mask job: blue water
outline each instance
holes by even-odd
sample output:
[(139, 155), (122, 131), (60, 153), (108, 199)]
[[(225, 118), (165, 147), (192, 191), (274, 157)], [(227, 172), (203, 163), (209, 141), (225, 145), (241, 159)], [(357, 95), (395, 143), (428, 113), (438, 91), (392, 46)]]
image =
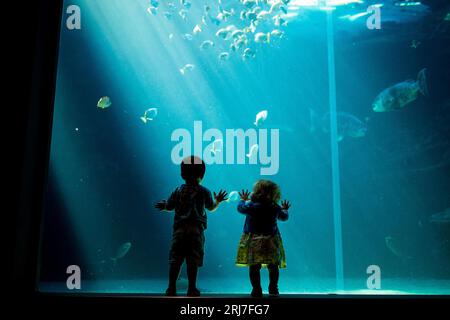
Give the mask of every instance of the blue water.
[[(156, 16), (147, 12), (150, 1), (76, 0), (64, 5), (78, 5), (81, 11), (81, 30), (67, 29), (65, 9), (62, 18), (51, 149), (40, 264), (41, 291), (61, 291), (66, 280), (66, 267), (73, 264), (80, 266), (86, 291), (154, 293), (162, 292), (166, 282), (173, 213), (159, 213), (153, 207), (154, 203), (167, 197), (182, 181), (171, 154), (176, 144), (170, 137), (176, 129), (187, 129), (192, 137), (192, 146), (202, 139), (194, 136), (194, 121), (201, 121), (203, 130), (216, 129), (225, 135), (226, 129), (279, 130), (279, 149), (277, 168), (273, 175), (261, 175), (262, 164), (237, 163), (209, 164), (202, 184), (213, 191), (251, 189), (257, 179), (271, 179), (280, 185), (283, 199), (292, 201), (290, 220), (279, 224), (286, 252), (288, 268), (281, 271), (280, 292), (289, 293), (372, 292), (441, 294), (450, 292), (450, 224), (448, 220), (437, 223), (430, 222), (431, 216), (450, 207), (450, 167), (449, 22), (443, 20), (450, 7), (438, 1), (429, 1), (420, 6), (400, 7), (393, 1), (373, 1), (339, 6), (333, 11), (310, 7), (290, 8), (295, 17), (287, 18), (287, 25), (278, 27), (284, 32), (282, 39), (271, 37), (270, 43), (258, 43), (252, 38), (246, 46), (256, 52), (254, 58), (242, 59), (243, 48), (235, 52), (229, 49), (230, 41), (215, 36), (218, 29), (234, 24), (239, 29), (248, 25), (238, 18), (243, 7), (239, 1), (223, 1), (224, 10), (235, 9), (236, 15), (216, 26), (207, 20), (207, 26), (201, 23), (205, 3), (209, 3), (214, 16), (218, 14), (216, 1), (193, 1), (185, 22), (178, 14), (182, 4), (173, 0), (176, 10), (171, 19), (164, 17), (169, 1), (160, 1)], [(234, 261), (245, 218), (236, 211), (236, 202), (226, 202), (208, 216), (205, 262), (199, 276), (199, 284), (206, 293), (243, 293), (250, 290), (246, 269), (234, 266)], [(382, 113), (372, 112), (372, 102), (383, 89), (408, 79), (415, 79), (422, 68), (427, 68), (428, 97), (420, 96), (402, 110)], [(368, 30), (365, 17), (350, 21), (342, 17), (366, 11), (368, 5), (381, 2), (381, 30)], [(359, 119), (368, 130), (364, 136), (339, 138), (343, 111)], [(369, 265), (378, 265), (381, 271), (381, 290), (368, 291), (366, 270)], [(109, 262), (119, 247), (126, 242), (132, 243), (130, 251), (113, 266)], [(144, 124), (140, 119), (148, 108), (159, 108), (155, 119)], [(255, 115), (262, 110), (268, 110), (268, 118), (259, 128), (254, 125)], [(257, 26), (257, 32), (269, 32), (276, 28), (270, 20)], [(96, 108), (97, 101), (104, 96), (110, 97), (112, 105), (105, 109)], [(192, 31), (197, 23), (203, 29), (190, 41), (181, 36)], [(206, 40), (213, 40), (214, 46), (206, 50), (198, 48)], [(187, 64), (195, 65), (194, 69), (183, 74), (178, 70)], [(229, 52), (229, 59), (223, 62), (218, 59), (220, 52)], [(224, 148), (221, 154), (226, 156), (231, 150)], [(210, 143), (203, 141), (201, 152)], [(269, 138), (269, 149), (276, 142)]]

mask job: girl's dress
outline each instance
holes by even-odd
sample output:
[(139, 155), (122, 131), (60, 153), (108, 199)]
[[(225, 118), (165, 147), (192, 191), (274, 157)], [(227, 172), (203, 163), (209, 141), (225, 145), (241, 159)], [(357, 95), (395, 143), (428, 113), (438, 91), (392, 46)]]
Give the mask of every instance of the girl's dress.
[(285, 253), (281, 236), (277, 224), (277, 220), (286, 221), (288, 218), (288, 212), (276, 204), (267, 204), (249, 201), (240, 201), (238, 207), (238, 211), (246, 215), (244, 230), (239, 243), (236, 261), (236, 265), (241, 266), (248, 266), (261, 264), (264, 268), (268, 265), (276, 265), (280, 268), (285, 268), (286, 264)]

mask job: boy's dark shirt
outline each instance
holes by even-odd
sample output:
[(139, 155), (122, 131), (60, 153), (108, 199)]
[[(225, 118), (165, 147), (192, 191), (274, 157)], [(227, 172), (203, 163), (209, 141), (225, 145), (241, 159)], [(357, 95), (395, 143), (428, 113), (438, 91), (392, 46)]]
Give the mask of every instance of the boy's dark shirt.
[(207, 217), (205, 209), (211, 210), (214, 206), (214, 202), (210, 191), (206, 188), (200, 185), (183, 184), (175, 189), (170, 196), (167, 202), (166, 207), (167, 210), (175, 210), (174, 225), (175, 230), (189, 222), (193, 222), (194, 224), (198, 224), (202, 231), (207, 228)]

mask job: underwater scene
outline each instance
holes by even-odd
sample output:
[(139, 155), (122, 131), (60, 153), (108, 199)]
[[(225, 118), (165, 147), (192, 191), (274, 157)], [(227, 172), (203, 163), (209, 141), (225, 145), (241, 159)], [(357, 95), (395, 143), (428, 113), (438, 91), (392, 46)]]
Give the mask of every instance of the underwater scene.
[[(180, 174), (180, 161), (191, 154), (202, 158), (207, 167), (201, 184), (212, 192), (227, 191), (226, 199), (212, 212), (207, 211), (203, 266), (199, 269), (197, 285), (202, 294), (248, 294), (251, 290), (248, 268), (235, 265), (246, 216), (236, 210), (243, 190), (251, 191), (258, 179), (271, 180), (279, 186), (282, 200), (290, 201), (289, 219), (277, 222), (286, 255), (286, 268), (280, 268), (279, 285), (280, 294), (375, 294), (450, 295), (450, 2), (444, 0), (75, 0), (64, 2), (61, 22), (48, 175), (43, 212), (38, 291), (44, 292), (163, 294), (167, 288), (174, 213), (154, 208), (184, 182)], [(177, 281), (178, 292), (183, 295), (189, 283), (184, 265)], [(262, 289), (266, 291), (268, 280), (266, 268), (261, 269)], [(81, 275), (77, 283), (72, 276)]]

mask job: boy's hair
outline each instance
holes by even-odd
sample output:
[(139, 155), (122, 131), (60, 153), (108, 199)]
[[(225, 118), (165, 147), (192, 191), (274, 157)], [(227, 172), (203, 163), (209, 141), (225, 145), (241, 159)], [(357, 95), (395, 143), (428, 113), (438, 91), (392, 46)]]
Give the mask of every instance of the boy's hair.
[(251, 197), (251, 201), (256, 202), (268, 203), (272, 204), (274, 203), (278, 203), (281, 197), (281, 192), (279, 186), (275, 183), (269, 180), (258, 180), (255, 184), (253, 188), (252, 196)]
[(185, 158), (184, 158), (181, 163), (181, 177), (186, 181), (194, 181), (198, 179), (203, 179), (203, 178), (205, 174), (206, 168), (205, 164), (202, 159), (196, 156), (189, 156)]

